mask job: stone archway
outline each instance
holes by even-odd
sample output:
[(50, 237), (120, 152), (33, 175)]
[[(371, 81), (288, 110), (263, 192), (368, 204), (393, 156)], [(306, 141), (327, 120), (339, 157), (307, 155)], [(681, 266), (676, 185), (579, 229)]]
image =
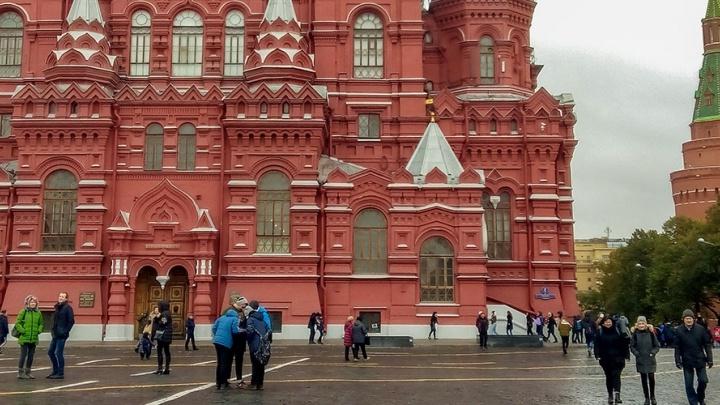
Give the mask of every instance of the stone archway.
[(156, 269), (150, 266), (144, 266), (138, 273), (135, 285), (135, 291), (134, 304), (135, 312), (134, 316), (135, 320), (135, 337), (141, 333), (148, 316), (162, 296), (161, 286), (156, 279), (157, 273)]
[(189, 290), (189, 280), (187, 272), (182, 266), (175, 266), (168, 273), (169, 279), (163, 289), (157, 278), (157, 272), (152, 266), (145, 266), (139, 271), (135, 286), (135, 337), (141, 333), (147, 316), (160, 301), (167, 301), (170, 305), (173, 327), (173, 338), (184, 338), (184, 325), (187, 313)]

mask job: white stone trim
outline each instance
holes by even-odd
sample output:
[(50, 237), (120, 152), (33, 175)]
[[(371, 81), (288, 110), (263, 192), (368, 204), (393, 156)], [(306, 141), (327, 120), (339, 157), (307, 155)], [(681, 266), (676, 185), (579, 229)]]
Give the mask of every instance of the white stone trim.
[(15, 181), (14, 186), (17, 187), (40, 187), (42, 184), (40, 180), (25, 180), (19, 179)]
[(107, 185), (106, 181), (102, 179), (83, 179), (78, 182), (78, 186), (101, 186), (103, 187)]
[(297, 187), (318, 187), (320, 183), (316, 180), (293, 180), (291, 183), (291, 188), (292, 186)]
[(107, 208), (102, 204), (80, 204), (76, 206), (76, 210), (107, 210)]
[(440, 208), (455, 212), (478, 213), (483, 213), (484, 209), (480, 206), (476, 207), (452, 207), (444, 204), (438, 203), (432, 203), (422, 206), (404, 206), (394, 207), (389, 209), (390, 212), (417, 212), (436, 208)]
[(550, 200), (555, 201), (559, 200), (559, 196), (556, 194), (531, 194), (530, 196), (530, 200)]
[(323, 185), (325, 188), (344, 189), (353, 189), (355, 184), (351, 183), (326, 183)]
[(230, 187), (254, 187), (257, 185), (256, 181), (252, 180), (229, 180), (227, 184)]

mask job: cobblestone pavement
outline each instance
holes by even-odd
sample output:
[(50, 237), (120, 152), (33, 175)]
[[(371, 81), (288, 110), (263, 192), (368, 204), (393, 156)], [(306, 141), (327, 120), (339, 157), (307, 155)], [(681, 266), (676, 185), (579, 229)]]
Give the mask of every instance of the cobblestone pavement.
[[(370, 360), (345, 363), (340, 341), (330, 341), (326, 346), (276, 342), (270, 367), (281, 367), (266, 374), (265, 391), (232, 390), (217, 392), (214, 386), (214, 350), (207, 342), (197, 352), (185, 352), (179, 344), (172, 345), (173, 359), (170, 376), (149, 375), (155, 368), (155, 358), (143, 362), (133, 351), (134, 344), (85, 345), (69, 342), (66, 351), (66, 380), (45, 380), (50, 365), (46, 353), (47, 342), (38, 347), (34, 369), (35, 381), (16, 380), (17, 349), (12, 342), (0, 357), (0, 404), (111, 404), (116, 399), (125, 404), (159, 404), (170, 398), (172, 404), (219, 404), (226, 403), (269, 404), (489, 404), (606, 404), (603, 371), (580, 345), (571, 347), (569, 355), (563, 357), (559, 345), (552, 344), (540, 349), (516, 349), (492, 348), (488, 351), (480, 351), (473, 342), (418, 341), (413, 349), (382, 349), (369, 347)], [(657, 395), (660, 404), (686, 405), (681, 371), (675, 369), (671, 350), (664, 348), (658, 356)], [(632, 361), (623, 372), (623, 398), (625, 404), (643, 404), (639, 378)], [(720, 405), (720, 370), (714, 368), (709, 371), (708, 404)], [(249, 374), (249, 359), (246, 354), (244, 374)]]

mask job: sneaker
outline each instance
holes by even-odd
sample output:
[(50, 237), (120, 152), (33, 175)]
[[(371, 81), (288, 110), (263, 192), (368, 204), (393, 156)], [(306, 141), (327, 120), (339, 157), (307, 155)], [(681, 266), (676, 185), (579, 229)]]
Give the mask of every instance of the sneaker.
[(170, 374), (170, 370), (168, 369), (166, 369), (163, 371), (162, 372), (163, 375), (168, 375)]
[(359, 360), (359, 358), (355, 358), (354, 357), (353, 362), (358, 362)]
[(64, 379), (64, 375), (55, 375), (51, 376), (49, 376), (46, 378), (53, 379)]

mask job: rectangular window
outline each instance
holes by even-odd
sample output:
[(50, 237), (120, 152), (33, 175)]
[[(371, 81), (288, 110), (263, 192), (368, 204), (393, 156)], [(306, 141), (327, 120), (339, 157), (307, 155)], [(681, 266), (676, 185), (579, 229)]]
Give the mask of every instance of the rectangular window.
[(10, 136), (11, 134), (11, 114), (0, 114), (0, 138), (5, 138)]
[(494, 63), (494, 53), (483, 53), (480, 57), (480, 80), (481, 84), (494, 84), (495, 80)]
[(133, 27), (131, 39), (130, 57), (130, 76), (145, 76), (149, 75), (150, 49), (150, 27)]
[(257, 253), (287, 253), (291, 250), (289, 244), (290, 238), (290, 213), (289, 209), (290, 201), (290, 191), (263, 191), (258, 195), (257, 214)]
[(381, 313), (377, 311), (370, 311), (366, 312), (360, 312), (358, 317), (361, 317), (363, 323), (366, 327), (369, 333), (381, 333)]
[(359, 114), (358, 119), (358, 138), (365, 139), (380, 139), (380, 114)]
[(44, 205), (43, 251), (75, 251), (75, 209), (77, 198), (77, 190), (45, 190)]
[(275, 333), (282, 333), (282, 325), (283, 327), (282, 318), (282, 312), (280, 311), (268, 311), (271, 320), (272, 328), (272, 332)]
[(383, 228), (374, 228), (360, 229), (356, 228), (354, 234), (354, 252), (353, 271), (357, 274), (385, 274), (387, 270), (387, 231)]
[(358, 78), (383, 79), (383, 30), (363, 30), (357, 32), (354, 42), (354, 77)]
[(231, 28), (226, 28), (225, 43), (225, 61), (224, 72), (225, 76), (242, 76), (244, 68), (244, 31), (242, 27), (236, 28)]
[(196, 138), (194, 135), (190, 136), (186, 136), (180, 135), (178, 138), (178, 161), (177, 170), (195, 170), (196, 145)]
[(23, 39), (23, 32), (22, 28), (18, 29), (14, 28), (0, 28), (0, 77), (19, 77), (21, 70), (22, 45)]
[(454, 296), (453, 263), (453, 257), (421, 257), (420, 262), (421, 269), (420, 292), (420, 300), (423, 302), (454, 302)]
[(144, 166), (145, 170), (162, 170), (163, 144), (163, 135), (146, 135), (145, 164)]
[(193, 27), (174, 27), (175, 31), (173, 37), (173, 62), (172, 73), (176, 76), (201, 76), (202, 72), (203, 48), (203, 39), (202, 28)]

